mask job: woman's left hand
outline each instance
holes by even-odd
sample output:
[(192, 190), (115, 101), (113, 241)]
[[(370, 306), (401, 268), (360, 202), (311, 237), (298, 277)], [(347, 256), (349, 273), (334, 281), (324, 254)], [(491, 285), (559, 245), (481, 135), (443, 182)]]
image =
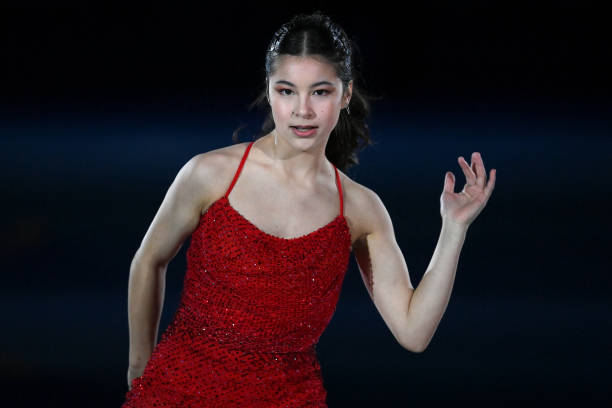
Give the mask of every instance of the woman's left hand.
[(466, 183), (462, 191), (458, 193), (454, 193), (455, 177), (453, 173), (449, 171), (445, 175), (444, 188), (440, 199), (441, 205), (441, 214), (442, 218), (467, 228), (482, 210), (485, 206), (494, 188), (495, 182), (496, 170), (492, 168), (488, 182), (486, 180), (486, 172), (482, 158), (479, 152), (474, 152), (472, 155), (472, 162), (470, 166), (461, 155), (457, 160), (464, 173), (466, 178)]

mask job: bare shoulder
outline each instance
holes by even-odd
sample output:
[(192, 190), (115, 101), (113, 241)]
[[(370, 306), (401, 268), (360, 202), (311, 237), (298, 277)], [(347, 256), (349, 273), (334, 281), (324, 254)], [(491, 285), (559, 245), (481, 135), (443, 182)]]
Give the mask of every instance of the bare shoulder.
[(240, 157), (240, 152), (245, 147), (238, 144), (198, 154), (192, 157), (182, 166), (168, 190), (161, 205), (144, 237), (135, 257), (140, 262), (145, 262), (158, 265), (167, 265), (176, 254), (187, 237), (192, 233), (199, 223), (203, 209), (207, 209), (210, 204), (223, 195), (232, 175), (231, 168)]
[(201, 206), (201, 213), (204, 213), (210, 205), (224, 194), (234, 174), (248, 142), (244, 142), (223, 147), (198, 154), (192, 157), (185, 165), (189, 172), (192, 184), (194, 188), (201, 192), (200, 200)]
[(391, 220), (387, 211), (380, 197), (374, 190), (355, 181), (343, 173), (339, 171), (341, 175), (341, 181), (343, 188), (344, 212), (351, 229), (352, 241), (355, 242), (363, 240), (370, 234), (386, 229), (392, 230)]

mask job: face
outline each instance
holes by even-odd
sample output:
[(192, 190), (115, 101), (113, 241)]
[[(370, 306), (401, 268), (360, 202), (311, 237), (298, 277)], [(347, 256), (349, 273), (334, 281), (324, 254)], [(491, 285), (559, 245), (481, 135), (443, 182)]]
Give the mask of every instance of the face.
[[(275, 125), (275, 130), (279, 143), (284, 142), (297, 148), (306, 148), (313, 145), (326, 145), (329, 135), (338, 122), (340, 111), (348, 105), (352, 91), (352, 80), (347, 90), (343, 92), (342, 82), (331, 65), (321, 58), (293, 56), (284, 55), (279, 58), (276, 72), (269, 77), (268, 90), (269, 100)], [(293, 126), (315, 126), (314, 133), (308, 135), (300, 135), (295, 133)]]

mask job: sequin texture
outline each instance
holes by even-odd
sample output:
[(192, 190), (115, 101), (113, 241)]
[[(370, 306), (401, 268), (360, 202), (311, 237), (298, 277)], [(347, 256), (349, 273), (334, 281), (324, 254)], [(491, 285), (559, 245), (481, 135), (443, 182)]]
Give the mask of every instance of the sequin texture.
[(326, 392), (316, 351), (318, 340), (334, 314), (349, 260), (351, 241), (349, 228), (343, 215), (342, 189), (338, 172), (334, 165), (340, 202), (340, 214), (327, 224), (303, 236), (292, 238), (277, 237), (262, 231), (233, 208), (227, 198), (240, 173), (253, 141), (246, 148), (233, 180), (224, 196), (214, 202), (202, 216), (192, 235), (187, 254), (187, 268), (179, 305), (169, 325), (155, 347), (142, 376), (134, 379), (122, 407), (326, 407)]

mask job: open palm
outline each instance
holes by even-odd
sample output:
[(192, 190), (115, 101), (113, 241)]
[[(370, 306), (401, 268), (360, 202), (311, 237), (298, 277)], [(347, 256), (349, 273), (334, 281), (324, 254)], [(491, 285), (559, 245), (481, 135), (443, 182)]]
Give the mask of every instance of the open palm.
[(466, 178), (466, 183), (461, 192), (457, 193), (454, 192), (455, 182), (455, 175), (450, 171), (446, 173), (443, 192), (440, 199), (441, 207), (441, 216), (455, 223), (468, 227), (482, 210), (485, 206), (494, 188), (495, 182), (496, 170), (492, 168), (488, 182), (486, 179), (486, 172), (482, 158), (479, 152), (474, 152), (472, 155), (472, 163), (469, 165), (461, 155), (457, 160)]

